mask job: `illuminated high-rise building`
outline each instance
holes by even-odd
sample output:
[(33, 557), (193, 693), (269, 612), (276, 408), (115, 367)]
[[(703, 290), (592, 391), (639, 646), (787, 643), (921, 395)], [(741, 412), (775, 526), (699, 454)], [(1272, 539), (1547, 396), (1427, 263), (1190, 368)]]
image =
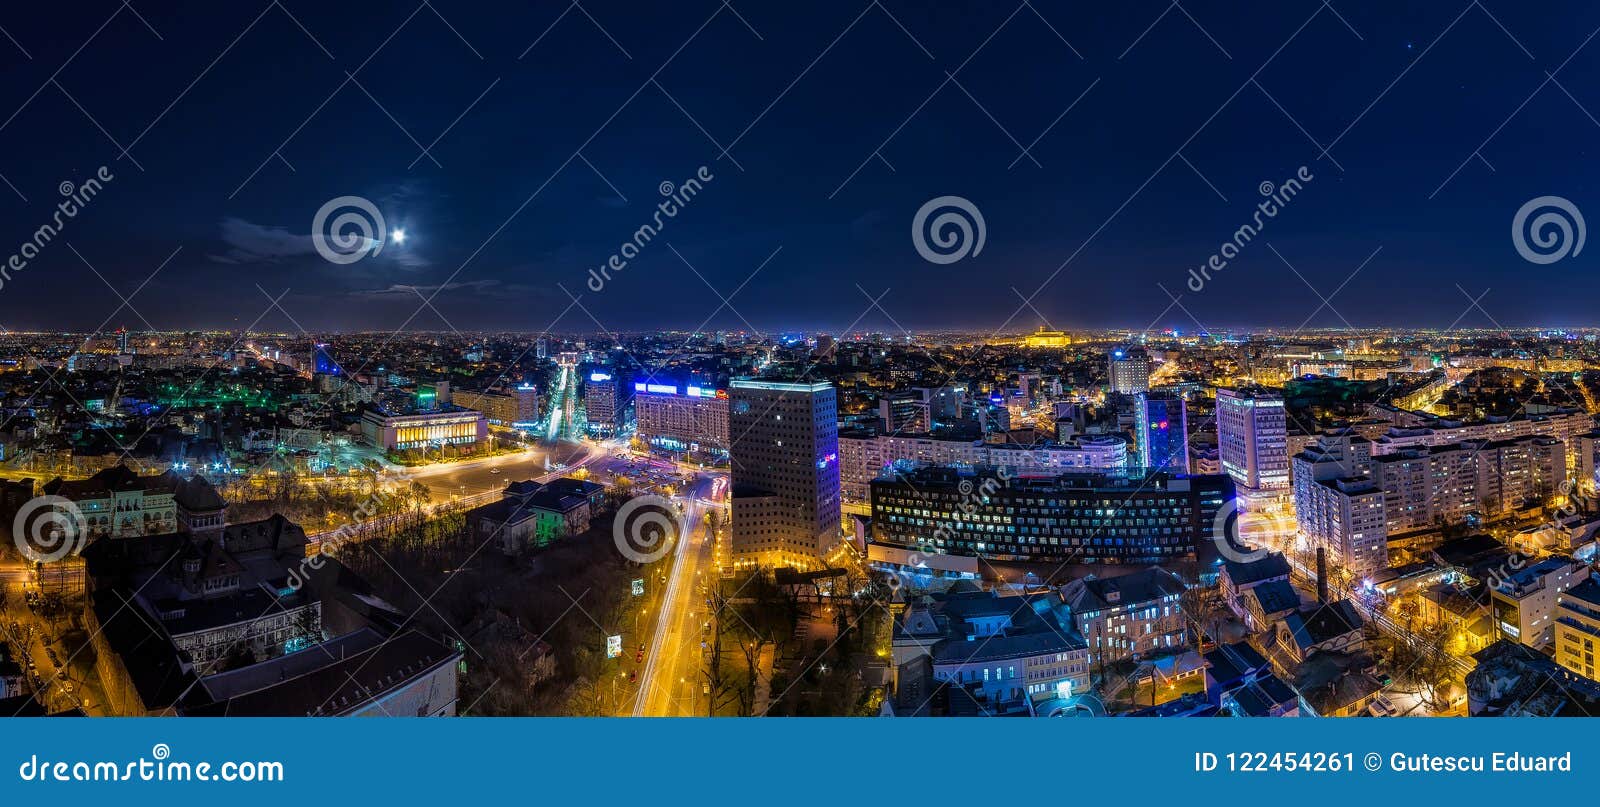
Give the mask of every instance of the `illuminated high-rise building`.
[(840, 531), (841, 499), (836, 393), (832, 384), (737, 379), (730, 384), (730, 418), (733, 495), (732, 514), (732, 549), (736, 565), (747, 566), (814, 568), (821, 566), (820, 556), (834, 544)]
[(1216, 415), (1219, 454), (1224, 472), (1233, 478), (1242, 495), (1257, 492), (1278, 491), (1288, 489), (1290, 476), (1287, 448), (1286, 413), (1282, 397), (1276, 393), (1260, 389), (1241, 389), (1219, 388), (1216, 395)]
[(313, 343), (312, 357), (313, 373), (327, 375), (340, 375), (342, 371), (339, 365), (332, 357), (327, 343)]
[(1108, 357), (1108, 371), (1109, 387), (1112, 392), (1127, 395), (1148, 391), (1149, 387), (1150, 368), (1148, 354), (1141, 348), (1118, 348), (1111, 351)]
[(1146, 393), (1137, 395), (1136, 435), (1141, 465), (1147, 468), (1181, 474), (1189, 473), (1186, 401), (1181, 395), (1166, 393)]
[(603, 437), (617, 434), (625, 423), (626, 408), (629, 400), (626, 388), (619, 380), (613, 370), (604, 369), (591, 372), (584, 383), (584, 402), (587, 427), (590, 432)]

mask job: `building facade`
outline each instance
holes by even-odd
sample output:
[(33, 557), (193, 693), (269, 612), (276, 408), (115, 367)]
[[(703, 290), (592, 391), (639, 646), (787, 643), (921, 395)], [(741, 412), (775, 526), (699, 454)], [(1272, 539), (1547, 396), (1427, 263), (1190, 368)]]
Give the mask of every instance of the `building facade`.
[(727, 450), (730, 444), (729, 392), (703, 387), (640, 382), (634, 385), (634, 403), (637, 431), (640, 438), (651, 444), (675, 449), (700, 448)]
[(904, 435), (855, 433), (839, 435), (841, 479), (845, 501), (862, 502), (869, 500), (871, 481), (894, 468), (909, 469), (926, 466), (945, 466), (969, 469), (979, 467), (1006, 468), (1013, 476), (1050, 475), (1076, 471), (1124, 472), (1129, 466), (1128, 443), (1122, 436), (1098, 435), (1057, 443), (1015, 444), (994, 444), (981, 441), (944, 439), (927, 435)]
[(531, 384), (524, 383), (503, 392), (496, 391), (458, 392), (453, 397), (455, 403), (463, 408), (479, 412), (493, 424), (506, 427), (529, 426), (539, 419), (540, 408), (536, 388)]
[(1111, 392), (1128, 395), (1149, 391), (1150, 364), (1148, 354), (1141, 348), (1117, 348), (1108, 353), (1108, 370), (1109, 388)]
[(1137, 394), (1136, 413), (1136, 433), (1141, 466), (1146, 468), (1181, 474), (1189, 473), (1186, 400), (1178, 394), (1145, 392)]
[(1233, 496), (1233, 483), (1223, 476), (1179, 478), (1160, 472), (1134, 477), (1078, 473), (1047, 478), (1010, 478), (995, 468), (966, 474), (949, 468), (928, 468), (872, 482), (872, 542), (925, 555), (944, 554), (982, 558), (993, 561), (1032, 561), (1058, 563), (1152, 564), (1214, 557), (1213, 526), (1219, 512)]
[(818, 566), (821, 555), (833, 546), (840, 532), (841, 504), (835, 388), (830, 384), (736, 379), (730, 386), (730, 428), (732, 432), (732, 549), (736, 566)]
[(379, 410), (366, 410), (360, 422), (363, 437), (370, 445), (386, 450), (403, 450), (447, 445), (464, 446), (476, 446), (488, 439), (488, 420), (481, 411), (453, 409), (412, 414), (389, 414)]
[(1283, 399), (1275, 393), (1259, 390), (1219, 388), (1216, 394), (1216, 415), (1219, 455), (1224, 472), (1234, 479), (1241, 491), (1250, 493), (1280, 491), (1288, 488), (1290, 470), (1287, 446), (1286, 414)]
[(615, 435), (622, 430), (626, 422), (626, 413), (631, 397), (628, 393), (631, 388), (624, 386), (612, 371), (594, 371), (588, 376), (584, 389), (584, 400), (587, 428), (592, 433), (603, 437)]

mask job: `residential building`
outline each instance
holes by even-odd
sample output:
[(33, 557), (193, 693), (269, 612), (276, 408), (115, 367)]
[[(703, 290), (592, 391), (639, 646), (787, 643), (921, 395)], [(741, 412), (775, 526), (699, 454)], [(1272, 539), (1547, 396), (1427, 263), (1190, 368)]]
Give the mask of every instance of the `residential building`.
[(949, 592), (927, 596), (925, 603), (909, 607), (895, 626), (896, 667), (907, 665), (924, 656), (931, 660), (932, 679), (945, 688), (965, 690), (989, 714), (1038, 714), (1041, 707), (1054, 699), (1068, 699), (1091, 690), (1088, 646), (1074, 629), (1071, 615), (1058, 593), (1004, 597), (963, 584)]
[(1565, 556), (1553, 556), (1514, 569), (1508, 568), (1499, 571), (1485, 581), (1488, 585), (1490, 614), (1496, 637), (1517, 641), (1537, 649), (1547, 648), (1555, 639), (1554, 629), (1558, 599), (1562, 593), (1589, 579), (1589, 566)]
[(1557, 603), (1554, 615), (1555, 659), (1560, 666), (1591, 682), (1600, 681), (1596, 671), (1596, 644), (1600, 642), (1600, 583), (1592, 577), (1586, 577), (1557, 596)]
[(1386, 524), (1389, 535), (1468, 521), (1470, 516), (1493, 517), (1528, 504), (1540, 504), (1563, 489), (1566, 479), (1565, 450), (1555, 438), (1535, 436), (1410, 448), (1372, 456), (1372, 482), (1383, 491)]
[(1296, 662), (1303, 661), (1315, 651), (1355, 652), (1365, 648), (1364, 628), (1366, 621), (1352, 602), (1345, 598), (1330, 602), (1310, 604), (1290, 614), (1277, 624), (1273, 639), (1276, 647)]

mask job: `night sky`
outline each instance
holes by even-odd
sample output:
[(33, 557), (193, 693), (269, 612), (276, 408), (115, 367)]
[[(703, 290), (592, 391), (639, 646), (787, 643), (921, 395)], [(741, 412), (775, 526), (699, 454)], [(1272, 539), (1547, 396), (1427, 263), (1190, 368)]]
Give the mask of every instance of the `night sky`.
[[(0, 176), (0, 255), (9, 255), (53, 216), (62, 182), (80, 183), (104, 164), (116, 179), (0, 290), (0, 327), (16, 329), (183, 328), (631, 331), (655, 328), (874, 329), (1101, 327), (1372, 326), (1599, 325), (1600, 246), (1545, 266), (1522, 261), (1512, 243), (1511, 218), (1529, 198), (1555, 194), (1600, 217), (1594, 157), (1600, 150), (1600, 5), (1432, 2), (1113, 3), (771, 2), (395, 3), (170, 3), (136, 0), (0, 9)], [(369, 198), (408, 238), (356, 263), (335, 266), (313, 251), (310, 222), (322, 203), (345, 194)], [(950, 194), (972, 200), (987, 224), (982, 253), (943, 266), (922, 260), (911, 243), (911, 217), (926, 200)], [(1184, 282), (1256, 210), (1261, 182), (1281, 183), (1304, 165), (1315, 179), (1197, 295)], [(680, 184), (704, 166), (714, 179), (598, 294), (584, 283), (655, 211), (662, 181)]]

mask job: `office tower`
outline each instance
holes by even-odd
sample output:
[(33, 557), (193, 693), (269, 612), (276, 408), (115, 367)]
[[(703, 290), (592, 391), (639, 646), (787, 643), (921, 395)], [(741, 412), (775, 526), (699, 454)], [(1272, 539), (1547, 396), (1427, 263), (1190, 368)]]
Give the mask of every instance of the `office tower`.
[(1188, 473), (1188, 450), (1186, 402), (1182, 395), (1145, 392), (1137, 395), (1136, 431), (1141, 464), (1147, 468), (1183, 474)]
[(886, 393), (879, 398), (879, 418), (885, 433), (891, 434), (912, 433), (927, 433), (931, 427), (928, 404), (919, 392), (912, 391)]
[(342, 372), (338, 364), (332, 357), (327, 343), (313, 343), (313, 370), (314, 374), (333, 375), (338, 375)]
[(840, 479), (835, 388), (830, 384), (735, 379), (730, 386), (730, 429), (732, 436), (732, 549), (736, 566), (750, 566), (814, 568), (821, 566), (820, 556), (832, 546), (840, 530)]
[(966, 388), (962, 386), (939, 386), (937, 387), (914, 387), (913, 390), (920, 394), (927, 406), (931, 425), (951, 425), (960, 420), (966, 405)]
[(1232, 477), (1244, 496), (1252, 493), (1285, 490), (1289, 484), (1289, 459), (1287, 453), (1286, 415), (1283, 399), (1276, 393), (1259, 389), (1240, 389), (1218, 388), (1216, 396), (1216, 417), (1220, 458), (1225, 473)]
[(536, 341), (536, 358), (540, 360), (544, 360), (548, 358), (548, 340), (544, 337), (539, 337)]
[(1141, 348), (1118, 348), (1110, 352), (1108, 359), (1108, 371), (1109, 387), (1112, 392), (1128, 395), (1148, 391), (1150, 371), (1148, 354)]
[(119, 328), (116, 332), (118, 353), (124, 355), (129, 354), (129, 332), (124, 328)]
[(625, 422), (626, 409), (628, 402), (627, 388), (620, 383), (613, 372), (600, 370), (589, 373), (584, 388), (584, 403), (588, 431), (601, 436), (612, 436), (619, 432)]

